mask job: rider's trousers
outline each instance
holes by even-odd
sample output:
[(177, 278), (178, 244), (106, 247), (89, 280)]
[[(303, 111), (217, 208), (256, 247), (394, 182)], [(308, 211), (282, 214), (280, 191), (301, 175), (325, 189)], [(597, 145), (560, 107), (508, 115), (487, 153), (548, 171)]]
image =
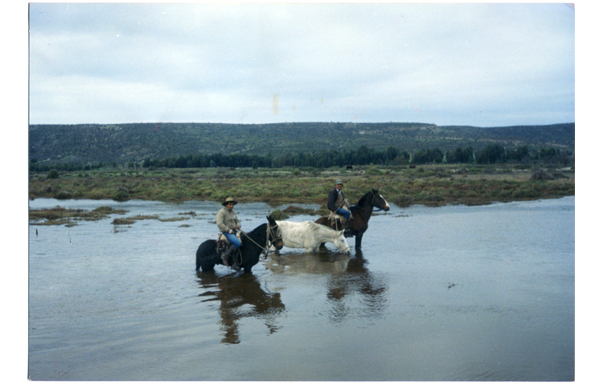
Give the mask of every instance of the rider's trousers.
[(336, 214), (338, 214), (342, 216), (348, 221), (351, 213), (350, 212), (350, 211), (343, 208), (339, 208), (336, 210)]
[(241, 244), (241, 241), (237, 238), (235, 234), (231, 233), (224, 233), (224, 235), (228, 240), (231, 245), (236, 249), (240, 248)]

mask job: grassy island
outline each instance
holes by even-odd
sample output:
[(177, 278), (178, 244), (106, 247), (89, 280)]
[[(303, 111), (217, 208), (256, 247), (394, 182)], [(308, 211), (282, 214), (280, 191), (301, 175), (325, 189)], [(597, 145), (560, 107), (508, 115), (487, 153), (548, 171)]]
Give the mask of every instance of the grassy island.
[(241, 202), (262, 202), (279, 205), (296, 203), (325, 204), (327, 195), (337, 179), (343, 179), (345, 194), (354, 204), (364, 193), (373, 188), (379, 189), (388, 201), (402, 207), (418, 204), (429, 206), (439, 206), (451, 204), (479, 205), (492, 203), (562, 197), (575, 195), (575, 167), (544, 167), (528, 165), (503, 165), (443, 164), (411, 167), (407, 166), (370, 166), (320, 169), (307, 167), (303, 168), (201, 168), (194, 169), (152, 168), (127, 169), (109, 168), (86, 171), (66, 172), (29, 173), (29, 198), (33, 199), (42, 197), (62, 199), (109, 199), (120, 201), (134, 199), (176, 202), (191, 200), (203, 200), (218, 201), (228, 196), (233, 196)]

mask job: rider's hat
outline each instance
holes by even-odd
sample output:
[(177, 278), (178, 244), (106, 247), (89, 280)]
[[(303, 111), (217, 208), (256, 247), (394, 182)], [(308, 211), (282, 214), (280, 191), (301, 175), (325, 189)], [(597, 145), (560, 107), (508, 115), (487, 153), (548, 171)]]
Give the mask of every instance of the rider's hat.
[(337, 180), (336, 183), (336, 185), (340, 184), (338, 185), (343, 185), (343, 184), (342, 180)]
[(222, 205), (225, 206), (229, 203), (233, 203), (234, 205), (238, 203), (238, 202), (231, 197), (227, 197), (223, 203), (222, 201)]

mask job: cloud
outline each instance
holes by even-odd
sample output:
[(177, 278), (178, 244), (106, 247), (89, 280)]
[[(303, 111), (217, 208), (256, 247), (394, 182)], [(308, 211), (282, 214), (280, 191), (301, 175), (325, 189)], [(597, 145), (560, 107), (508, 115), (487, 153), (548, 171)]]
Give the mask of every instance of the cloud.
[[(108, 4), (30, 4), (30, 123), (105, 123), (154, 121), (238, 122), (249, 123), (296, 121), (399, 121), (414, 120), (440, 124), (459, 124), (492, 126), (516, 124), (542, 124), (574, 121), (574, 10), (561, 4), (227, 4)], [(273, 108), (273, 95), (278, 94), (277, 115)]]

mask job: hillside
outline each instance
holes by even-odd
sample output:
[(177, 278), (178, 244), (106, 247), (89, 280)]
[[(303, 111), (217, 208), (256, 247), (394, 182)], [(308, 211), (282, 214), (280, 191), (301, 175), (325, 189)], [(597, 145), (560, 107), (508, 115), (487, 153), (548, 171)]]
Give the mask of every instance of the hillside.
[(412, 154), (420, 149), (437, 148), (445, 151), (472, 146), (476, 151), (491, 143), (499, 143), (507, 147), (527, 145), (532, 148), (551, 147), (574, 150), (575, 142), (575, 123), (540, 126), (522, 126), (485, 128), (465, 126), (439, 126), (423, 123), (331, 123), (229, 124), (203, 123), (145, 123), (129, 124), (33, 125), (29, 126), (29, 159), (42, 163), (53, 163), (140, 162), (145, 159), (160, 159), (192, 154), (230, 154), (273, 155), (297, 152), (318, 152), (326, 150), (344, 150), (355, 149), (363, 145), (380, 151), (392, 146)]

